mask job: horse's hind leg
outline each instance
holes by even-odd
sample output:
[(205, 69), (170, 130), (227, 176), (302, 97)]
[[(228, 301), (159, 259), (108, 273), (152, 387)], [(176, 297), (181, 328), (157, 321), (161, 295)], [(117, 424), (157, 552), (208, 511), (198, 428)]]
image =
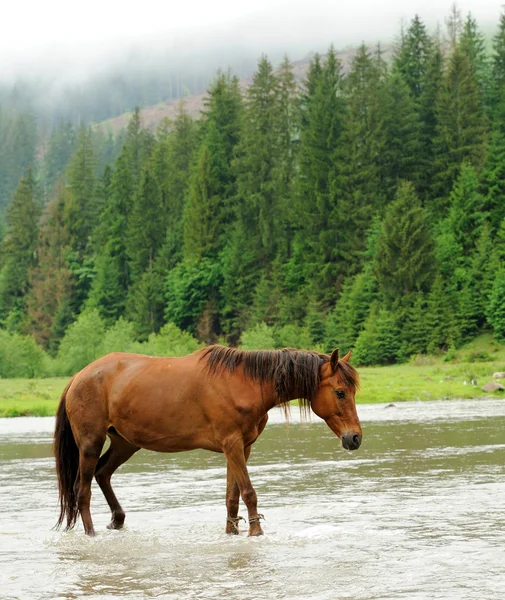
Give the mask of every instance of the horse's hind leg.
[(105, 438), (105, 435), (103, 439), (96, 439), (94, 443), (89, 442), (83, 443), (79, 449), (79, 469), (76, 481), (76, 486), (77, 506), (83, 522), (85, 533), (88, 535), (94, 535), (94, 529), (90, 511), (91, 489), (91, 485), (96, 467)]
[(116, 433), (109, 433), (111, 444), (107, 451), (100, 459), (96, 467), (95, 477), (110, 507), (112, 515), (111, 521), (107, 528), (114, 529), (119, 529), (123, 527), (125, 518), (125, 514), (113, 490), (110, 482), (112, 475), (120, 465), (127, 461), (140, 448), (128, 442)]

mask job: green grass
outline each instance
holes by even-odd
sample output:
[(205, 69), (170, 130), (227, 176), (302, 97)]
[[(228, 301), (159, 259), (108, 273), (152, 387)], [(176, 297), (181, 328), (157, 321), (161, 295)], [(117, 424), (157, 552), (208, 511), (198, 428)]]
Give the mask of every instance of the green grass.
[[(457, 398), (474, 398), (493, 395), (482, 391), (482, 386), (492, 379), (493, 373), (497, 371), (505, 371), (505, 346), (495, 342), (489, 334), (484, 334), (457, 350), (438, 357), (426, 356), (417, 357), (408, 363), (382, 367), (368, 367), (359, 369), (361, 380), (361, 388), (356, 400), (361, 403), (390, 402), (413, 400), (433, 400)], [(504, 392), (495, 392), (496, 397), (505, 396)]]
[[(483, 334), (470, 343), (456, 351), (439, 357), (418, 357), (409, 363), (382, 367), (360, 367), (361, 389), (357, 396), (358, 403), (397, 402), (411, 400), (432, 400), (456, 398), (474, 398), (492, 395), (482, 392), (481, 387), (491, 379), (494, 371), (505, 371), (505, 346), (496, 343), (489, 334)], [(0, 417), (31, 416), (54, 416), (60, 395), (69, 379), (69, 377), (44, 379), (14, 379), (0, 380)], [(495, 392), (495, 396), (505, 398), (505, 392)], [(476, 385), (471, 384), (472, 380), (477, 381)]]
[(69, 378), (65, 377), (62, 378), (32, 379), (0, 379), (0, 417), (31, 416), (51, 416), (55, 414), (57, 405), (61, 394)]

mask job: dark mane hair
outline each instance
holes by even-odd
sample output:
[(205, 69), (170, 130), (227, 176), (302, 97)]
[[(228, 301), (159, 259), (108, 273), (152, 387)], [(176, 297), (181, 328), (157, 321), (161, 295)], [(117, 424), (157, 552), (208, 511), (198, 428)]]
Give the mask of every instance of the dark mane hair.
[[(315, 397), (319, 388), (321, 375), (321, 367), (331, 359), (329, 355), (316, 352), (288, 348), (280, 350), (247, 351), (216, 345), (212, 345), (200, 351), (201, 355), (200, 360), (207, 360), (210, 374), (219, 374), (226, 370), (232, 373), (241, 364), (245, 376), (260, 382), (274, 383), (279, 403), (289, 408), (289, 401), (294, 398), (298, 398), (302, 406), (308, 408)], [(339, 374), (345, 383), (357, 389), (359, 385), (359, 379), (357, 371), (347, 362), (339, 360), (338, 365)]]

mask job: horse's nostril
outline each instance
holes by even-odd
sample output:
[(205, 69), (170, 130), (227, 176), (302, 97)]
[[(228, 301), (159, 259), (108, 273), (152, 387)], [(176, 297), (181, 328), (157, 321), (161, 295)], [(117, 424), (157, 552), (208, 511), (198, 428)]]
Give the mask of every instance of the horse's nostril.
[(357, 446), (359, 446), (361, 442), (361, 436), (357, 435), (359, 434), (354, 434), (352, 440), (353, 438), (353, 443)]

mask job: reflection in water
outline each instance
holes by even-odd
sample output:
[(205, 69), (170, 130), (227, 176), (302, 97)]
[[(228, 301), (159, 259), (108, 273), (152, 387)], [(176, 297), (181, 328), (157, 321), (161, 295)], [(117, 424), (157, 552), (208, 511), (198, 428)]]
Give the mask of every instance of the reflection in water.
[(86, 538), (81, 529), (67, 533), (50, 531), (57, 514), (56, 484), (51, 455), (52, 419), (0, 420), (0, 595), (2, 599), (97, 599), (127, 598), (204, 599), (309, 598), (331, 600), (336, 598), (371, 599), (471, 598), (502, 599), (505, 586), (505, 401), (410, 403), (385, 410), (384, 406), (360, 406), (365, 436), (361, 450), (346, 454), (323, 422), (285, 426), (277, 414), (255, 446), (250, 461), (250, 470), (265, 517), (265, 537), (248, 539), (242, 522), (240, 536), (225, 536), (225, 464), (223, 456), (199, 451), (169, 455), (140, 452), (115, 475), (115, 488), (127, 512), (127, 528), (121, 532), (105, 530), (110, 514), (98, 488), (94, 489), (92, 508), (99, 534), (93, 539)]

